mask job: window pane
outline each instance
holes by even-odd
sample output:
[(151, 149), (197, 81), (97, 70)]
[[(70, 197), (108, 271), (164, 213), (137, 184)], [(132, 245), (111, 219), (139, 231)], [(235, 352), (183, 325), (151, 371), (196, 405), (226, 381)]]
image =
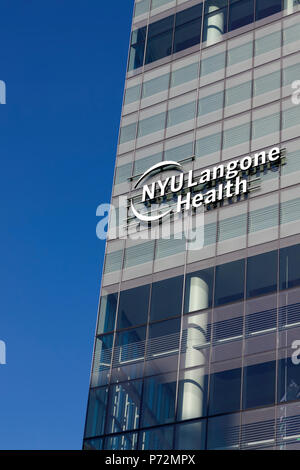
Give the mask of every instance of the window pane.
[(148, 12), (150, 7), (150, 0), (141, 0), (140, 2), (136, 3), (135, 8), (135, 12), (134, 16), (136, 17), (143, 14)]
[(280, 115), (281, 114), (278, 113), (258, 119), (252, 122), (252, 139), (254, 139), (262, 137), (262, 136), (277, 132), (279, 131), (280, 123)]
[(107, 333), (114, 330), (116, 311), (117, 305), (118, 293), (114, 293), (102, 296), (101, 299), (100, 304), (99, 321), (98, 325), (97, 334)]
[(183, 279), (182, 275), (177, 277), (154, 283), (152, 287), (151, 308), (150, 317), (152, 322), (153, 321), (159, 320), (174, 316), (179, 316), (181, 313), (182, 296), (183, 286)]
[(256, 20), (258, 20), (266, 17), (276, 13), (280, 12), (282, 8), (281, 4), (283, 0), (256, 0)]
[(206, 75), (217, 71), (224, 68), (225, 66), (225, 52), (216, 55), (202, 60), (201, 63), (201, 76), (205, 76)]
[(201, 450), (205, 449), (206, 427), (206, 420), (202, 420), (196, 422), (180, 424), (176, 426), (176, 440), (175, 449), (186, 450)]
[(174, 422), (175, 414), (176, 377), (172, 374), (168, 374), (147, 378), (145, 379), (144, 384), (142, 415), (142, 426), (152, 426)]
[(196, 63), (179, 69), (172, 72), (171, 85), (171, 87), (177, 86), (190, 81), (198, 78), (198, 63)]
[(185, 294), (185, 303), (184, 312), (187, 313), (198, 311), (211, 307), (212, 303), (212, 293), (214, 272), (214, 268), (211, 268), (189, 274), (188, 273), (186, 277)]
[(142, 159), (136, 160), (134, 164), (134, 175), (140, 175), (146, 171), (149, 168), (162, 160), (162, 153), (158, 153)]
[(174, 319), (151, 324), (149, 328), (149, 337), (147, 345), (147, 359), (145, 367), (145, 374), (150, 375), (177, 370), (180, 336), (180, 326), (181, 322), (179, 318)]
[(109, 392), (109, 401), (107, 411), (107, 418), (106, 433), (116, 433), (128, 430), (137, 429), (139, 424), (140, 405), (142, 386), (142, 380), (132, 381), (114, 385), (111, 386)]
[(145, 64), (148, 64), (165, 57), (171, 54), (172, 50), (172, 38), (173, 34), (171, 30), (167, 32), (149, 39), (148, 38), (146, 55)]
[(300, 399), (300, 369), (299, 364), (293, 364), (291, 357), (287, 357), (278, 361), (278, 402), (284, 402), (298, 400)]
[(129, 59), (128, 68), (129, 71), (136, 69), (142, 66), (143, 65), (144, 55), (145, 44), (146, 43), (142, 42), (131, 46), (130, 49)]
[(89, 401), (87, 415), (87, 420), (85, 432), (85, 437), (91, 437), (100, 435), (104, 433), (104, 428), (106, 412), (108, 393), (108, 387), (103, 387), (105, 388), (91, 389), (90, 392)]
[(251, 83), (250, 81), (227, 89), (226, 92), (225, 106), (230, 106), (243, 101), (251, 98)]
[(230, 302), (243, 299), (244, 297), (244, 272), (245, 260), (241, 260), (217, 266), (216, 269), (216, 276), (215, 299), (215, 305), (221, 305)]
[(275, 251), (270, 252), (248, 258), (247, 265), (247, 298), (265, 294), (276, 291), (277, 287), (277, 263), (278, 253), (279, 252)]
[(231, 0), (230, 3), (229, 16), (229, 20), (228, 31), (230, 31), (241, 27), (251, 23), (254, 21), (254, 0), (245, 0), (233, 1)]
[(210, 377), (210, 391), (209, 410), (209, 414), (218, 414), (236, 411), (240, 409), (241, 387), (241, 367), (236, 369), (228, 370), (212, 374)]
[(174, 43), (174, 53), (175, 53), (193, 46), (200, 43), (201, 19), (199, 19), (181, 26), (177, 26), (175, 30)]
[(102, 384), (108, 383), (111, 363), (112, 355), (113, 338), (113, 334), (109, 334), (101, 337), (96, 340), (93, 368), (92, 379), (92, 386), (94, 387), (98, 386)]
[(152, 38), (153, 37), (161, 34), (173, 29), (174, 21), (174, 15), (172, 15), (161, 20), (150, 24), (149, 26), (148, 33), (148, 38)]
[(128, 163), (130, 164), (123, 165), (116, 168), (115, 181), (115, 185), (123, 183), (128, 181), (128, 179), (131, 175), (132, 165), (132, 163)]
[(223, 91), (222, 91), (215, 94), (210, 95), (199, 100), (198, 115), (204, 115), (218, 110), (222, 108), (223, 106)]
[(165, 128), (165, 123), (166, 113), (164, 112), (159, 114), (158, 114), (148, 118), (144, 119), (139, 122), (138, 133), (138, 137), (142, 137), (161, 130)]
[(137, 85), (126, 89), (124, 104), (125, 105), (138, 101), (140, 98), (141, 85)]
[(150, 289), (150, 285), (145, 285), (132, 289), (120, 292), (120, 297), (118, 313), (118, 329), (132, 327), (141, 324), (147, 323), (148, 308)]
[(166, 74), (159, 77), (152, 79), (153, 80), (144, 81), (143, 85), (143, 89), (142, 98), (145, 98), (153, 95), (160, 92), (167, 90), (169, 86), (169, 74)]
[(280, 88), (280, 71), (277, 71), (270, 74), (266, 75), (263, 76), (254, 80), (254, 96), (258, 96), (258, 95), (272, 91), (277, 89)]
[(131, 39), (131, 45), (142, 42), (144, 42), (146, 38), (146, 26), (137, 29), (132, 32)]
[(196, 149), (195, 151), (196, 157), (203, 157), (212, 153), (214, 153), (220, 151), (221, 145), (221, 133), (216, 133), (218, 134), (213, 134), (206, 137), (201, 138), (196, 141)]
[(270, 362), (252, 365), (244, 368), (244, 376), (243, 399), (243, 407), (244, 409), (273, 404), (275, 401), (275, 386), (276, 364), (275, 360)]
[(134, 140), (136, 136), (136, 123), (134, 123), (120, 128), (120, 144), (125, 143), (129, 141)]
[(167, 126), (170, 127), (181, 123), (190, 120), (194, 119), (196, 110), (196, 101), (189, 103), (170, 110), (168, 111), (168, 115)]
[(236, 47), (228, 50), (228, 66), (234, 65), (240, 62), (242, 62), (251, 58), (252, 56), (253, 51), (253, 47), (252, 42)]
[(256, 39), (255, 44), (255, 56), (269, 52), (281, 47), (281, 34), (280, 30), (260, 38)]
[(159, 428), (158, 428), (147, 431), (140, 432), (139, 441), (139, 449), (144, 450), (173, 450), (173, 426), (164, 426)]
[(192, 156), (193, 154), (193, 143), (191, 142), (168, 150), (165, 150), (165, 160), (170, 160), (178, 162), (179, 161), (183, 160)]
[(154, 240), (130, 247), (126, 248), (125, 253), (125, 268), (128, 268), (142, 264), (152, 261), (154, 256)]
[[(146, 327), (140, 327), (122, 332), (116, 334), (116, 342), (114, 350), (113, 369), (117, 369), (120, 371), (117, 380), (131, 380), (142, 376), (145, 351)], [(116, 373), (115, 370), (112, 372)]]
[(201, 2), (200, 4), (195, 6), (191, 8), (186, 9), (176, 14), (176, 26), (182, 25), (191, 21), (193, 21), (197, 18), (200, 18), (202, 14), (202, 8), (203, 4)]
[(182, 370), (179, 382), (178, 397), (178, 420), (184, 420), (203, 417), (207, 415), (207, 398), (208, 378), (203, 368), (196, 369), (183, 371)]
[(240, 425), (240, 415), (238, 412), (237, 414), (227, 415), (209, 419), (208, 422), (207, 447), (209, 450), (218, 449), (239, 449)]
[(250, 137), (250, 123), (246, 123), (224, 131), (224, 148), (228, 148), (248, 141)]
[(280, 289), (285, 289), (297, 286), (300, 284), (300, 262), (299, 264), (300, 256), (300, 245), (296, 245), (280, 249)]
[(107, 437), (105, 440), (104, 449), (107, 450), (135, 450), (137, 446), (137, 437), (138, 437), (137, 433), (126, 433), (124, 434), (115, 436)]

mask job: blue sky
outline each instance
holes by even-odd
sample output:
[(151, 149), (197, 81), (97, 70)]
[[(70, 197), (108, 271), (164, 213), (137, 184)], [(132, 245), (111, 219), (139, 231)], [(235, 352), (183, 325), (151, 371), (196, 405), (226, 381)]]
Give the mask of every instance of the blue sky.
[(69, 0), (0, 0), (0, 78), (7, 84), (7, 105), (0, 105), (0, 153), (1, 157), (0, 190), (1, 229), (0, 234), (1, 259), (0, 268), (1, 295), (0, 338), (7, 343), (7, 365), (0, 365), (0, 449), (81, 449), (82, 440), (104, 247), (104, 243), (96, 238), (96, 207), (102, 202), (109, 202), (111, 189), (124, 82), (133, 1)]

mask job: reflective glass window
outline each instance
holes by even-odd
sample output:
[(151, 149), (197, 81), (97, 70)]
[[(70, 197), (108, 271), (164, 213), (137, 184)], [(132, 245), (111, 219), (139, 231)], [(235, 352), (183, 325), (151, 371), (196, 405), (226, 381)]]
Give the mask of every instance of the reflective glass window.
[(116, 312), (118, 296), (118, 292), (102, 296), (100, 302), (100, 308), (98, 325), (97, 332), (99, 334), (106, 333), (114, 330)]
[(89, 437), (98, 436), (104, 433), (104, 428), (106, 412), (108, 393), (108, 387), (103, 387), (105, 388), (91, 389), (90, 391), (88, 408), (87, 413), (87, 419), (85, 433), (85, 437)]
[(233, 262), (220, 265), (216, 267), (216, 276), (215, 299), (215, 305), (221, 305), (230, 302), (243, 299), (244, 297), (244, 279), (245, 277), (244, 272), (245, 260), (239, 260)]
[(254, 21), (254, 0), (230, 0), (229, 17), (228, 32), (251, 23)]
[(280, 289), (285, 289), (297, 286), (300, 284), (300, 266), (299, 262), (300, 258), (300, 245), (294, 245), (280, 250)]
[(174, 42), (174, 53), (175, 53), (193, 46), (200, 43), (201, 25), (201, 18), (195, 20), (185, 24), (181, 25), (177, 25), (175, 29)]
[(151, 321), (161, 320), (170, 317), (175, 316), (179, 316), (181, 313), (182, 298), (183, 284), (183, 276), (179, 276), (169, 279), (168, 279), (154, 283), (152, 287), (151, 308), (150, 317)]
[(107, 416), (106, 433), (118, 433), (124, 431), (137, 429), (139, 424), (141, 394), (142, 388), (142, 380), (133, 380), (133, 381), (112, 385), (109, 390), (109, 399), (107, 411)]
[(236, 411), (240, 409), (241, 387), (241, 368), (227, 370), (211, 374), (210, 379), (210, 389), (209, 410), (209, 414), (219, 414)]
[(207, 444), (207, 449), (212, 450), (239, 449), (240, 431), (240, 414), (238, 413), (236, 414), (231, 414), (208, 419)]
[(173, 450), (173, 438), (174, 430), (173, 426), (164, 426), (162, 427), (140, 432), (139, 437), (139, 449), (142, 450)]
[(150, 289), (150, 285), (146, 285), (135, 288), (123, 291), (120, 292), (120, 297), (118, 313), (118, 320), (117, 325), (118, 329), (127, 328), (146, 323), (147, 321), (148, 308)]
[(275, 402), (275, 387), (276, 365), (276, 361), (270, 361), (272, 362), (263, 363), (247, 366), (244, 369), (243, 396), (243, 407), (244, 409), (262, 406), (270, 405)]
[(277, 287), (277, 272), (278, 254), (277, 250), (270, 252), (248, 258), (247, 263), (247, 298), (265, 294), (276, 291)]
[(256, 20), (258, 20), (269, 16), (279, 12), (282, 10), (282, 0), (256, 0)]
[[(291, 357), (287, 357), (278, 361), (278, 402), (283, 402), (299, 400), (300, 398), (300, 369), (299, 364), (294, 364)], [(296, 359), (299, 359), (300, 354), (299, 353)], [(294, 353), (297, 353), (296, 349)]]
[(146, 378), (144, 382), (143, 402), (142, 409), (142, 426), (152, 426), (169, 423), (174, 421), (175, 415), (176, 378), (176, 376), (172, 374), (165, 374), (157, 376)]
[(194, 422), (180, 424), (176, 426), (176, 438), (175, 449), (186, 450), (201, 450), (205, 449), (206, 427), (206, 420), (202, 420)]
[(138, 434), (136, 433), (126, 433), (119, 435), (106, 437), (104, 447), (105, 450), (135, 450), (137, 446), (137, 442)]
[(158, 60), (171, 54), (172, 52), (173, 25), (174, 23), (174, 15), (154, 23), (149, 24), (148, 34), (147, 47), (146, 51), (145, 64), (148, 64), (154, 61)]

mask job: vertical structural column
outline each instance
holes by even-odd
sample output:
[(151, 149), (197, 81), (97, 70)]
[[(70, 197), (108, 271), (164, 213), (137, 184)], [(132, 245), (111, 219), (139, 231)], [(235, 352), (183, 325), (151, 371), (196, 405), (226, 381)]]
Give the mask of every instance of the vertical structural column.
[[(223, 34), (224, 28), (224, 10), (220, 10), (218, 13), (219, 7), (216, 5), (212, 5), (208, 7), (208, 13), (213, 15), (207, 17), (207, 45), (210, 45), (220, 41)], [(217, 12), (214, 14), (211, 13)]]
[[(190, 315), (188, 319), (186, 334), (187, 349), (185, 355), (184, 368), (186, 369), (195, 365), (205, 365), (205, 355), (202, 351), (197, 349), (198, 346), (206, 342), (206, 338), (208, 318), (207, 313), (195, 315)], [(203, 406), (205, 382), (205, 374), (203, 368), (203, 374), (194, 380), (193, 375), (188, 369), (183, 372), (182, 419), (201, 417), (203, 412)], [(192, 312), (208, 308), (209, 304), (209, 287), (206, 282), (201, 277), (195, 276), (190, 278), (190, 287), (188, 311)]]

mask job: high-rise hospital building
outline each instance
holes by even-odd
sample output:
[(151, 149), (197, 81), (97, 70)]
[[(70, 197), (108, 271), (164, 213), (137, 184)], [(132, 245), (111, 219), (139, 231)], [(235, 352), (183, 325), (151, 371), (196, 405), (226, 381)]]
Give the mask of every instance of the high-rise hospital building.
[(217, 449), (300, 449), (300, 0), (136, 0), (135, 4), (113, 189), (110, 228), (106, 248), (84, 439), (84, 449), (122, 450)]

